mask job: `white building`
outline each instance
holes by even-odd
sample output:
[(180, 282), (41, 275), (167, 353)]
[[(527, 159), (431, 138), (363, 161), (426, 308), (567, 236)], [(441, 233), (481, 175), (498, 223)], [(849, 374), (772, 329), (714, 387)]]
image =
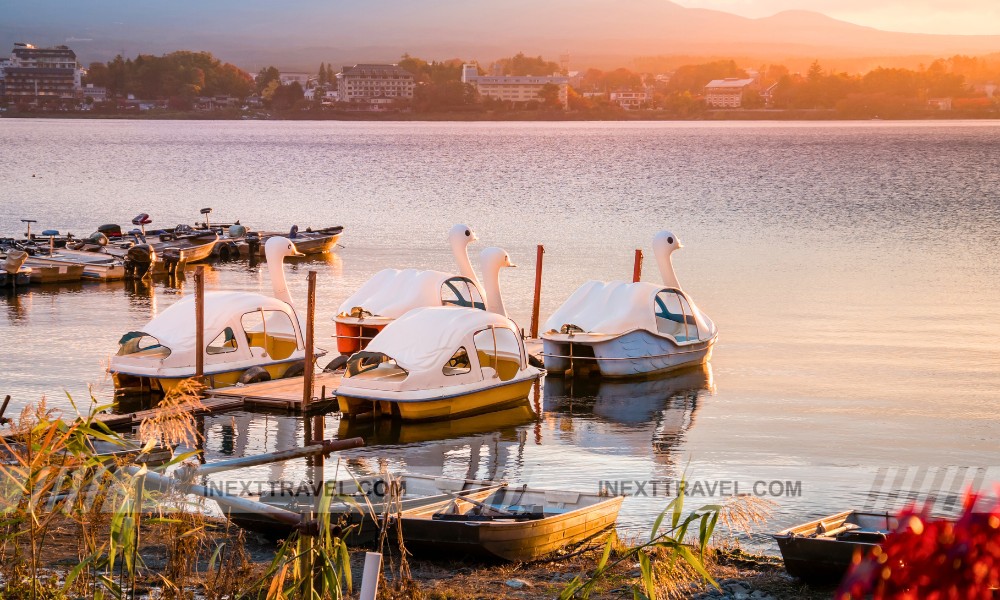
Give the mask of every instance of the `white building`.
[(715, 80), (708, 83), (705, 88), (705, 102), (710, 106), (724, 108), (737, 108), (741, 107), (744, 92), (756, 83), (756, 79), (748, 78), (743, 79), (737, 78), (725, 78), (727, 79)]
[(337, 99), (341, 102), (364, 105), (373, 110), (387, 108), (397, 102), (412, 100), (416, 83), (413, 74), (395, 64), (359, 64), (352, 67), (346, 65), (337, 76)]
[(50, 48), (39, 48), (27, 43), (15, 43), (9, 60), (4, 61), (2, 68), (3, 72), (4, 94), (13, 100), (64, 99), (76, 98), (82, 89), (81, 82), (83, 71), (77, 62), (75, 53), (66, 46), (58, 46)]
[(559, 75), (543, 76), (498, 76), (494, 75), (480, 76), (476, 64), (464, 64), (462, 71), (462, 82), (474, 85), (481, 96), (493, 98), (518, 104), (541, 101), (541, 93), (544, 87), (550, 84), (558, 87), (558, 99), (564, 110), (568, 107), (568, 77)]
[(281, 72), (279, 75), (281, 85), (289, 85), (293, 83), (299, 83), (304, 88), (306, 88), (311, 77), (309, 73), (291, 72)]
[(644, 90), (640, 91), (623, 90), (619, 91), (614, 91), (610, 93), (610, 102), (619, 106), (624, 109), (629, 110), (641, 108), (651, 100), (651, 94)]

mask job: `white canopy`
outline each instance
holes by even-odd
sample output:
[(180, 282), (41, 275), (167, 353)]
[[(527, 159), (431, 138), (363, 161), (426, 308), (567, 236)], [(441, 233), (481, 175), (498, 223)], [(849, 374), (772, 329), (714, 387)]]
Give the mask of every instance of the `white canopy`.
[(457, 275), (439, 271), (410, 269), (401, 270), (385, 269), (376, 274), (340, 305), (337, 315), (349, 315), (353, 309), (359, 307), (374, 316), (395, 319), (402, 316), (412, 309), (421, 307), (438, 306), (442, 304), (441, 288), (446, 280), (457, 277)]
[[(296, 317), (288, 304), (269, 296), (239, 292), (206, 292), (205, 297), (204, 324), (205, 342), (209, 342), (227, 326), (239, 326), (242, 315), (262, 309), (266, 311), (279, 311), (288, 315), (293, 321)], [(169, 307), (145, 325), (141, 331), (156, 338), (160, 343), (170, 349), (172, 358), (183, 358), (185, 362), (193, 364), (196, 340), (195, 323), (196, 319), (194, 296), (189, 294)], [(282, 320), (275, 320), (275, 332), (280, 331), (294, 335), (295, 332), (283, 331), (277, 326)], [(267, 325), (271, 332), (271, 321)], [(288, 330), (286, 321), (284, 329)]]
[(492, 326), (511, 329), (517, 335), (517, 326), (505, 316), (476, 309), (444, 307), (427, 307), (410, 311), (388, 325), (374, 337), (365, 350), (384, 354), (394, 359), (399, 366), (411, 373), (430, 372), (440, 375), (443, 366), (461, 346), (467, 345), (470, 353), (475, 352), (471, 342), (474, 333)]
[[(646, 330), (658, 335), (654, 306), (655, 298), (659, 292), (673, 289), (645, 282), (634, 283), (589, 281), (579, 287), (546, 321), (545, 330), (559, 332), (564, 325), (575, 325), (587, 333), (615, 336), (636, 330)], [(688, 300), (698, 327), (700, 339), (714, 336), (714, 324), (701, 313), (687, 295), (677, 290)]]

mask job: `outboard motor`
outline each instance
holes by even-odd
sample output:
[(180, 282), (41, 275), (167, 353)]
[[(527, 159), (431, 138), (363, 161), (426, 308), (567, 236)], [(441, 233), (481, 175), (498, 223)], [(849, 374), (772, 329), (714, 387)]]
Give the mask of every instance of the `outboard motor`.
[(258, 255), (261, 245), (261, 241), (260, 234), (256, 232), (247, 232), (245, 236), (245, 240), (248, 246), (248, 253), (253, 261)]
[(109, 239), (103, 232), (97, 231), (88, 236), (86, 240), (88, 244), (104, 247), (109, 243)]
[(128, 249), (124, 263), (125, 270), (127, 279), (142, 279), (151, 273), (151, 267), (156, 258), (155, 250), (151, 245), (144, 243), (134, 245)]
[(299, 229), (298, 225), (293, 225), (290, 230), (289, 237), (291, 239), (295, 239), (297, 236)]
[(119, 238), (123, 237), (123, 233), (121, 227), (116, 224), (106, 224), (98, 227), (97, 231), (105, 235), (111, 239)]
[(245, 237), (247, 234), (247, 228), (237, 222), (229, 227), (228, 231), (228, 235), (231, 239), (235, 239)]

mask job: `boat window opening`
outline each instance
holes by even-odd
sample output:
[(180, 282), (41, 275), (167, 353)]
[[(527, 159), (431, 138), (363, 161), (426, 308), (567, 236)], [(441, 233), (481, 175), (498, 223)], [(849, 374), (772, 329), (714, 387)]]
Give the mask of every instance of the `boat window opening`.
[(471, 282), (468, 278), (462, 277), (454, 277), (448, 279), (442, 284), (441, 291), (441, 299), (443, 305), (451, 305), (463, 307), (475, 308), (485, 310), (485, 303), (482, 298), (476, 285)]
[(160, 343), (158, 339), (142, 332), (129, 332), (120, 339), (117, 356), (145, 357), (162, 359), (170, 355), (170, 349)]
[(345, 378), (385, 380), (396, 381), (407, 378), (408, 372), (397, 364), (394, 359), (382, 353), (362, 351), (351, 356), (346, 366)]
[(676, 341), (681, 342), (693, 341), (698, 339), (698, 327), (689, 303), (685, 297), (677, 291), (669, 290), (663, 290), (656, 295), (654, 301), (654, 312), (658, 332), (672, 336)]
[(241, 319), (247, 343), (250, 348), (251, 355), (257, 357), (266, 356), (274, 360), (281, 360), (289, 358), (299, 347), (298, 338), (292, 321), (288, 314), (282, 311), (261, 309), (244, 314)]
[(236, 337), (231, 327), (226, 327), (213, 341), (209, 343), (206, 349), (206, 353), (210, 355), (229, 353), (234, 352), (238, 349)]
[(503, 327), (492, 327), (476, 333), (473, 339), (481, 369), (490, 368), (494, 370), (501, 381), (508, 381), (514, 378), (523, 367), (523, 360), (520, 343), (516, 334), (510, 329)]
[(461, 347), (455, 352), (442, 369), (444, 375), (448, 376), (455, 375), (466, 374), (471, 372), (471, 360), (465, 347)]

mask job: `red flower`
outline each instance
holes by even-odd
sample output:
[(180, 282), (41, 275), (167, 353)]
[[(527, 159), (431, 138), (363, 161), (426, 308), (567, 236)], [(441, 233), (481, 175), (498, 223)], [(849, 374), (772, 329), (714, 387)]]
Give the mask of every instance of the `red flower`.
[(875, 600), (993, 600), (1000, 585), (1000, 501), (994, 500), (986, 511), (975, 510), (984, 499), (970, 491), (965, 497), (962, 515), (954, 521), (931, 517), (927, 506), (919, 511), (912, 506), (900, 512), (898, 529), (866, 557), (855, 556), (854, 563), (835, 593), (838, 600), (857, 600), (871, 595)]

